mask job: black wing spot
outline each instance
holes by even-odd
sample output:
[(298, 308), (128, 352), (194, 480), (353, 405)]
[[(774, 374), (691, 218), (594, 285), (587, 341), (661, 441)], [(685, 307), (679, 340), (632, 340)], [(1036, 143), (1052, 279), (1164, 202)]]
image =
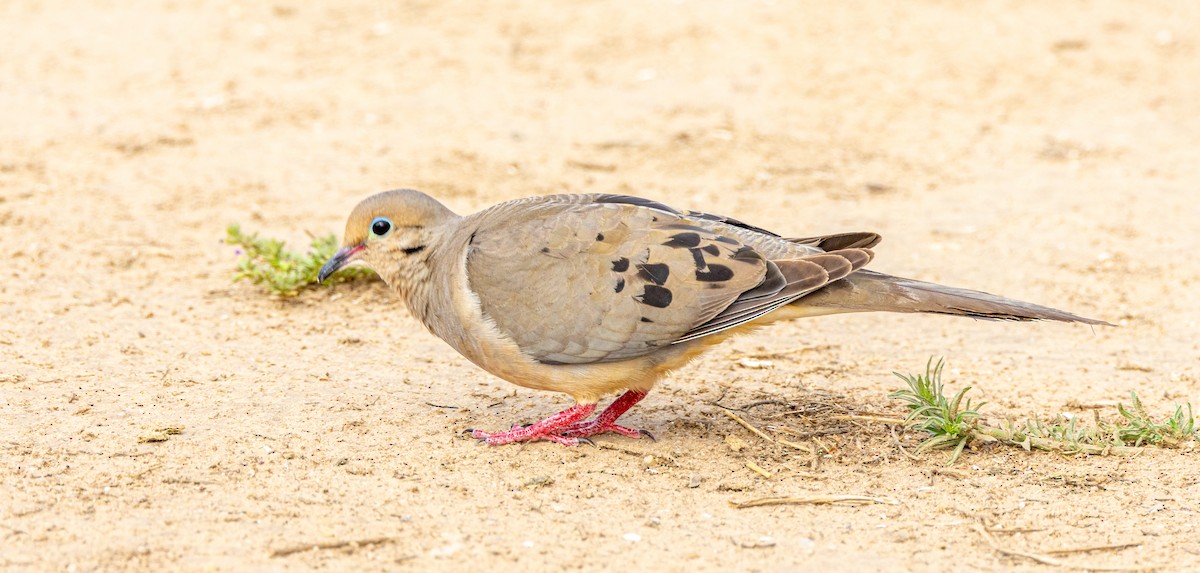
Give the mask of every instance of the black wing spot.
[(550, 249), (547, 247), (543, 247), (540, 252), (544, 254), (550, 252)]
[(713, 239), (718, 242), (735, 245), (741, 244), (738, 241), (732, 238), (723, 236), (717, 236)]
[(720, 248), (713, 244), (709, 244), (700, 248), (705, 252), (711, 255), (715, 256), (720, 254)]
[(617, 272), (624, 272), (628, 270), (630, 261), (627, 257), (622, 257), (612, 262), (612, 271)]
[(604, 236), (602, 233), (598, 233), (596, 236), (596, 241), (602, 241), (604, 240)]
[(643, 296), (634, 298), (640, 302), (647, 305), (658, 308), (665, 308), (670, 305), (673, 297), (672, 293), (669, 289), (651, 284), (645, 286)]
[(644, 317), (641, 317), (640, 321), (644, 323), (651, 323), (655, 322), (651, 319), (643, 316)]
[(701, 243), (701, 238), (699, 234), (694, 232), (683, 232), (671, 236), (669, 240), (662, 245), (675, 248), (691, 248), (696, 247)]
[(625, 287), (626, 283), (625, 278), (619, 278), (614, 289), (615, 292), (618, 293), (622, 292)]
[(697, 248), (689, 249), (693, 257), (694, 263), (697, 269), (702, 269), (706, 267), (707, 263), (702, 252), (702, 249)]
[(664, 263), (645, 263), (637, 265), (638, 271), (638, 277), (644, 280), (652, 282), (658, 285), (663, 285), (669, 277), (670, 269), (668, 265)]
[(696, 279), (705, 282), (718, 282), (727, 281), (733, 278), (734, 275), (733, 270), (726, 266), (718, 264), (713, 264), (708, 266), (707, 270), (696, 269)]

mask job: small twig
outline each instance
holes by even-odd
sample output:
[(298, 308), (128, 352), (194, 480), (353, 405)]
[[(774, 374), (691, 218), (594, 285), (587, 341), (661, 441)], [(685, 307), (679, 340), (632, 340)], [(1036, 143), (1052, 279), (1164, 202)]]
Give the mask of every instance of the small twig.
[(1044, 528), (1011, 528), (987, 527), (986, 529), (989, 533), (998, 534), (1020, 534), (1041, 532), (1047, 530)]
[(721, 410), (729, 417), (744, 427), (765, 440), (775, 444), (775, 440), (764, 433), (728, 409)]
[(848, 421), (858, 420), (856, 421), (868, 421), (902, 425), (906, 422), (903, 418), (886, 417), (870, 415), (861, 415), (848, 414), (844, 415), (835, 415), (830, 417), (835, 420)]
[(744, 464), (747, 468), (757, 473), (767, 479), (773, 478), (773, 474), (751, 461), (748, 461)]
[(1120, 402), (1116, 400), (1103, 400), (1086, 403), (1075, 400), (1071, 400), (1066, 403), (1067, 408), (1083, 410), (1093, 410), (1113, 408), (1117, 407)]
[(979, 533), (990, 547), (997, 552), (1007, 556), (1020, 557), (1032, 560), (1039, 563), (1054, 566), (1062, 567), (1066, 566), (1062, 561), (1051, 557), (1030, 552), (1003, 547), (987, 529), (979, 522), (972, 524), (972, 528)]
[(459, 409), (459, 406), (443, 405), (436, 404), (429, 402), (425, 402), (426, 405), (436, 408), (449, 409)]
[[(1004, 547), (999, 542), (981, 522), (977, 521), (972, 527), (985, 541), (991, 548), (1002, 555), (1026, 558), (1042, 564), (1069, 569), (1096, 571), (1147, 571), (1161, 569), (1161, 566), (1107, 566), (1091, 564), (1074, 564), (1042, 554)], [(1094, 548), (1084, 548), (1078, 551), (1066, 550), (1067, 553), (1092, 550), (1110, 549), (1108, 547), (1098, 547)], [(1121, 548), (1141, 545), (1136, 543), (1120, 546), (1112, 546)]]
[(707, 402), (723, 409), (729, 409), (729, 407), (725, 406), (720, 403), (725, 397), (728, 391), (728, 387), (726, 386), (721, 388), (721, 394), (715, 399)]
[(779, 418), (797, 414), (804, 416), (814, 415), (819, 413), (837, 408), (837, 406), (829, 404), (817, 402), (813, 402), (802, 407), (777, 413), (770, 416), (772, 418)]
[(1076, 548), (1070, 548), (1051, 550), (1045, 550), (1045, 553), (1053, 555), (1061, 555), (1099, 551), (1109, 551), (1122, 550), (1141, 546), (1141, 543), (1132, 542), (1126, 543), (1109, 545), (1093, 546), (1088, 546)]
[(845, 434), (851, 432), (851, 428), (836, 428), (803, 432), (784, 426), (767, 426), (767, 429), (788, 434), (799, 439), (808, 439), (817, 436)]
[(773, 404), (785, 404), (786, 402), (782, 400), (776, 399), (768, 399), (764, 400), (759, 400), (746, 405), (742, 409), (743, 411), (760, 406), (764, 405)]
[(764, 498), (740, 502), (730, 502), (731, 506), (738, 509), (763, 506), (780, 505), (824, 505), (844, 503), (855, 504), (865, 503), (891, 505), (900, 505), (899, 501), (893, 498), (883, 497), (875, 497), (855, 495), (826, 495), (824, 496), (802, 497), (782, 497)]
[(632, 455), (643, 457), (650, 455), (654, 455), (647, 452), (643, 452), (636, 450), (604, 442), (597, 442), (595, 447), (602, 449), (608, 449)]
[(298, 545), (272, 551), (269, 557), (283, 557), (311, 550), (320, 550), (339, 549), (349, 547), (356, 548), (393, 542), (395, 538), (389, 537), (380, 537), (361, 540), (355, 540)]
[(663, 460), (670, 465), (676, 465), (676, 459), (670, 456), (651, 452), (641, 451), (605, 442), (595, 442), (595, 446), (600, 449), (606, 449), (640, 457), (641, 458), (651, 457)]

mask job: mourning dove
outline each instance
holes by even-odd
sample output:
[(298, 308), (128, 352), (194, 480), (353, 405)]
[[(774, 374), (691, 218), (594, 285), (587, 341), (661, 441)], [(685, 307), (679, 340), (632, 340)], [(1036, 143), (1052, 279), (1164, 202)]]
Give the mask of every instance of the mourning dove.
[[(571, 446), (605, 431), (639, 438), (640, 431), (615, 424), (622, 414), (643, 398), (659, 378), (726, 338), (775, 321), (839, 313), (874, 311), (935, 313), (996, 320), (1049, 320), (1099, 325), (1108, 323), (985, 293), (891, 276), (864, 269), (880, 236), (866, 232), (788, 239), (734, 219), (696, 211), (679, 210), (658, 202), (630, 196), (602, 194), (540, 196), (508, 201), (463, 218), (428, 195), (411, 189), (379, 193), (360, 202), (348, 219), (341, 249), (320, 269), (320, 281), (355, 260), (373, 268), (404, 301), (411, 313), (432, 332), (482, 369), (519, 386), (568, 393), (577, 404), (532, 425), (496, 432), (470, 430), (473, 436), (494, 445), (543, 439)], [(588, 420), (602, 395), (625, 392), (594, 419)]]

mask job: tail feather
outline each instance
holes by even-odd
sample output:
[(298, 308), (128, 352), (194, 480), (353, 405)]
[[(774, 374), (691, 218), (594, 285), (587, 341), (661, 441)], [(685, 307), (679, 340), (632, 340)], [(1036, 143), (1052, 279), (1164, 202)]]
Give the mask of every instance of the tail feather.
[(1107, 322), (1084, 317), (1052, 308), (1006, 298), (987, 293), (898, 277), (866, 270), (860, 270), (845, 278), (828, 285), (796, 301), (793, 305), (800, 306), (814, 314), (829, 314), (847, 312), (879, 311), (915, 313), (932, 313), (965, 316), (980, 319), (1022, 321), (1045, 320), (1096, 325), (1115, 326)]

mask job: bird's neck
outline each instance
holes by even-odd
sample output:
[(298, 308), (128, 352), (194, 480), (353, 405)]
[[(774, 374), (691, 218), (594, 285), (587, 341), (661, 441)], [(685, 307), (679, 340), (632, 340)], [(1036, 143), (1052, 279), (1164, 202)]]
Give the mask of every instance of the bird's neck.
[(460, 333), (445, 332), (447, 324), (456, 324), (453, 292), (461, 283), (458, 271), (462, 266), (462, 259), (465, 255), (464, 245), (455, 244), (453, 232), (443, 232), (432, 237), (426, 249), (407, 260), (405, 266), (393, 268), (385, 280), (404, 302), (412, 315), (434, 334), (456, 347)]

